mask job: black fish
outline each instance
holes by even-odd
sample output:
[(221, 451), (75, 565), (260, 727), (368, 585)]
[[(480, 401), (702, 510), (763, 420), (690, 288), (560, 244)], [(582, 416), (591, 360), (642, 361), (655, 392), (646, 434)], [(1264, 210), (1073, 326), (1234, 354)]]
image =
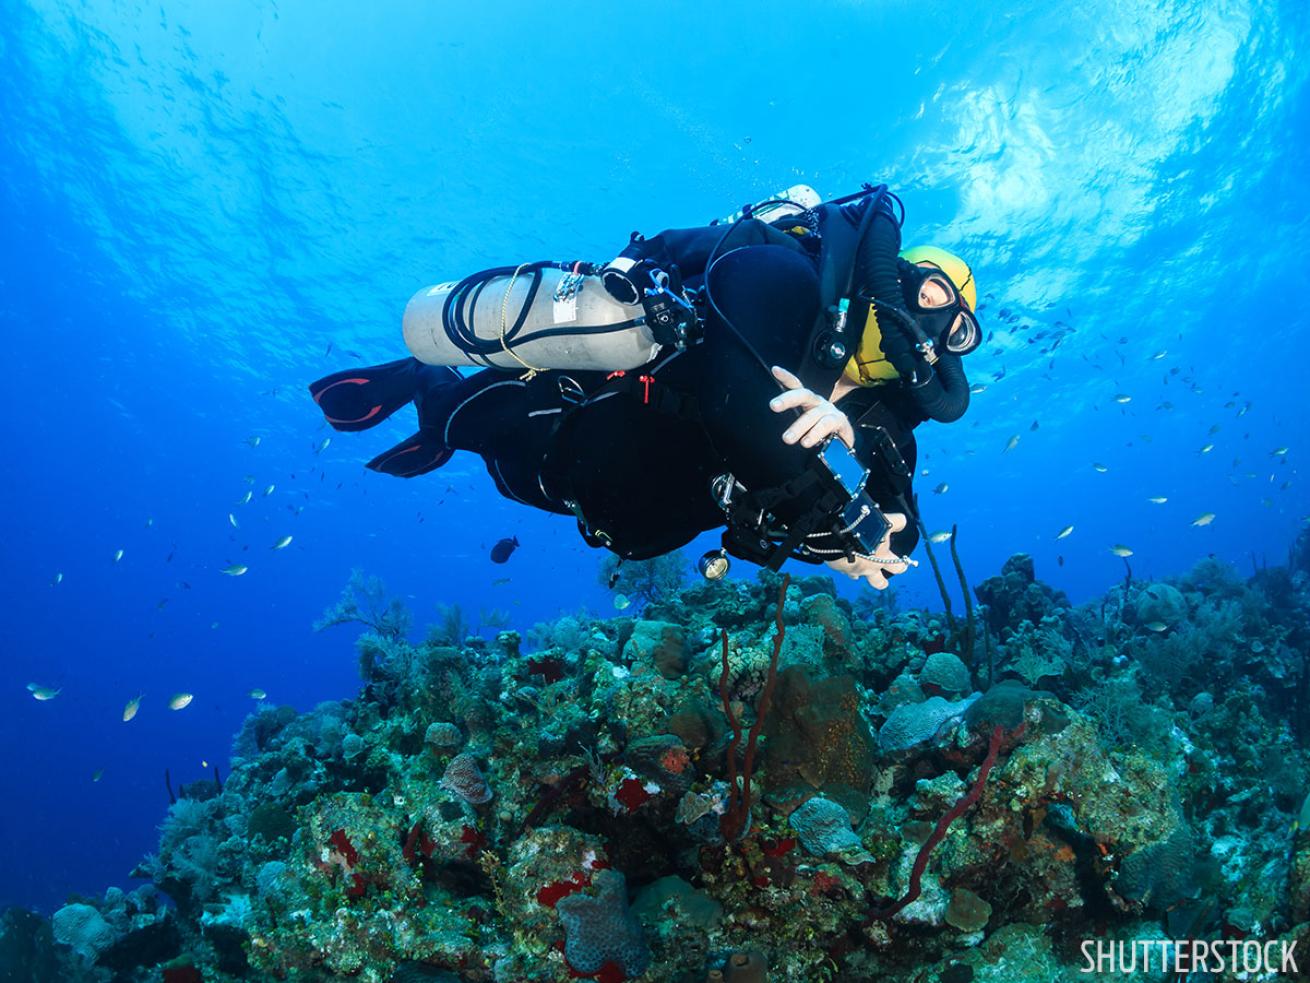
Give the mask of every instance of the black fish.
[(1058, 564), (1061, 568), (1064, 564), (1064, 559), (1063, 555), (1057, 555), (1057, 559)]
[(520, 544), (516, 537), (503, 538), (496, 543), (492, 548), (490, 552), (490, 558), (493, 563), (505, 563)]

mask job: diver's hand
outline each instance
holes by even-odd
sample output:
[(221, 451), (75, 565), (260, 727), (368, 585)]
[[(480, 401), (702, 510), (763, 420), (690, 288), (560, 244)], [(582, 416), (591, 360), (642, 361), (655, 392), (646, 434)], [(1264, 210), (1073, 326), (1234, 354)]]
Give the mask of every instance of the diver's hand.
[(853, 427), (848, 417), (829, 400), (804, 387), (800, 379), (789, 371), (779, 366), (773, 366), (772, 375), (788, 390), (770, 400), (770, 408), (775, 412), (782, 412), (796, 408), (804, 412), (781, 436), (785, 444), (799, 443), (806, 448), (818, 446), (832, 436), (838, 437), (850, 449), (854, 449), (855, 439)]
[(856, 580), (863, 580), (877, 590), (884, 590), (888, 585), (888, 576), (905, 572), (910, 564), (892, 552), (890, 544), (891, 535), (906, 529), (907, 517), (901, 513), (887, 513), (885, 517), (891, 525), (873, 555), (876, 560), (890, 562), (878, 562), (865, 555), (857, 554), (853, 561), (843, 558), (826, 562), (827, 566)]

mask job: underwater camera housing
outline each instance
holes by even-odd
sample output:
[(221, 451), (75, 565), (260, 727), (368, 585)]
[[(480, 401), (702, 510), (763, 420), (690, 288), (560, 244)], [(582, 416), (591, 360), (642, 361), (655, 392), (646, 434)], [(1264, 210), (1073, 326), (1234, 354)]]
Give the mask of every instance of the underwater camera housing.
[(727, 553), (775, 570), (791, 555), (817, 563), (824, 555), (804, 543), (810, 536), (833, 536), (842, 550), (829, 555), (874, 554), (891, 524), (864, 491), (869, 471), (842, 441), (832, 438), (815, 454), (804, 494), (809, 500), (809, 512), (790, 529), (775, 529), (770, 523), (770, 507), (752, 494), (730, 474), (719, 475), (711, 482), (711, 493), (729, 519), (722, 541), (724, 548), (707, 552), (697, 564), (705, 579), (718, 580), (728, 571)]

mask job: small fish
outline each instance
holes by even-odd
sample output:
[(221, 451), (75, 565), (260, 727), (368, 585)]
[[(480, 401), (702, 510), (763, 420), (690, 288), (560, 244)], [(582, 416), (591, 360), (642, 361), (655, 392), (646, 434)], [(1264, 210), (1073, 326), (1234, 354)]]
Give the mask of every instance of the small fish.
[(1009, 439), (1003, 452), (1004, 453), (1009, 451), (1016, 447), (1020, 440), (1020, 435), (1014, 434)]
[(1168, 630), (1169, 625), (1161, 621), (1156, 620), (1154, 621), (1148, 622), (1143, 626), (1152, 632), (1161, 633)]
[(293, 540), (293, 535), (285, 535), (276, 542), (271, 548), (274, 550), (281, 550), (290, 544)]
[(511, 577), (501, 577), (493, 580), (492, 585), (493, 587), (507, 584), (511, 582)]
[(1121, 393), (1115, 395), (1113, 398), (1115, 403), (1122, 404), (1126, 404), (1132, 401), (1131, 395)]
[(943, 482), (936, 486), (932, 491), (936, 494), (944, 494), (949, 491), (949, 483)]
[(324, 357), (330, 355), (332, 351), (334, 346), (334, 342), (330, 341), (324, 353)]
[(148, 517), (145, 521), (145, 528), (151, 528), (154, 522), (153, 517)]
[(1213, 443), (1209, 443), (1200, 448), (1199, 454), (1206, 454), (1210, 452), (1214, 449), (1215, 445)]
[(1221, 431), (1222, 429), (1221, 425), (1215, 424), (1209, 428), (1208, 435), (1214, 435)]
[(1271, 456), (1284, 457), (1289, 453), (1289, 447), (1283, 446), (1271, 451)]
[(933, 533), (929, 536), (929, 540), (931, 543), (938, 544), (943, 543), (951, 539), (952, 535), (950, 531), (939, 531)]
[(1153, 360), (1159, 360), (1164, 358), (1168, 353), (1167, 349), (1161, 349), (1152, 355), (1151, 358)]
[(1036, 432), (1039, 428), (1039, 421), (1034, 420), (1030, 426), (1030, 432)]
[(143, 693), (127, 701), (122, 714), (122, 722), (129, 722), (137, 715), (143, 695)]
[(325, 437), (317, 446), (315, 450), (315, 454), (320, 454), (330, 446), (331, 441), (331, 437)]
[(64, 576), (62, 572), (57, 572), (54, 576), (51, 583), (52, 586), (56, 586), (63, 582)]
[(267, 699), (267, 694), (265, 690), (256, 687), (251, 689), (248, 694), (250, 698), (257, 701), (261, 701)]
[(229, 513), (228, 518), (230, 525), (235, 529), (240, 529), (239, 524), (233, 513)]
[(1165, 504), (1169, 499), (1165, 496), (1152, 496), (1147, 499), (1148, 502), (1155, 504)]
[(28, 684), (28, 688), (35, 700), (44, 702), (55, 699), (62, 692), (62, 688), (56, 688), (35, 684)]
[(252, 492), (248, 490), (244, 495), (239, 501), (238, 504), (241, 505), (248, 504), (251, 500), (253, 496)]
[(93, 772), (91, 779), (93, 783), (101, 780), (104, 774), (104, 769), (98, 769)]
[(1097, 462), (1093, 462), (1091, 466), (1096, 471), (1099, 473), (1107, 473), (1109, 469), (1106, 465)]
[(982, 383), (971, 386), (970, 391), (971, 394), (976, 395), (983, 393), (988, 389), (987, 385)]
[(1063, 555), (1057, 555), (1057, 562), (1058, 566), (1063, 567), (1065, 561)]
[(520, 544), (516, 536), (501, 539), (495, 543), (490, 552), (490, 558), (493, 563), (505, 563)]
[(630, 606), (631, 602), (627, 595), (621, 593), (614, 595), (613, 604), (616, 610), (624, 610)]
[(1121, 544), (1117, 544), (1112, 546), (1109, 551), (1117, 557), (1126, 558), (1134, 555), (1133, 550)]
[(123, 558), (124, 554), (124, 550), (120, 548), (113, 553), (113, 562), (118, 563)]
[(194, 698), (193, 694), (184, 692), (175, 694), (168, 700), (168, 705), (171, 710), (178, 711), (183, 709), (190, 705)]
[(1059, 540), (1066, 538), (1073, 532), (1075, 527), (1072, 525), (1068, 525), (1059, 532), (1055, 538)]
[(1191, 525), (1197, 527), (1202, 527), (1210, 525), (1215, 519), (1215, 513), (1211, 512), (1207, 512), (1202, 514), (1192, 521)]
[(263, 497), (268, 497), (272, 495), (275, 490), (275, 484), (269, 484), (265, 489), (263, 493)]
[(244, 575), (248, 570), (247, 565), (238, 564), (234, 564), (223, 569), (221, 572), (227, 575), (235, 577)]
[(257, 435), (252, 435), (246, 439), (246, 443), (252, 448), (256, 448), (261, 445), (262, 437)]

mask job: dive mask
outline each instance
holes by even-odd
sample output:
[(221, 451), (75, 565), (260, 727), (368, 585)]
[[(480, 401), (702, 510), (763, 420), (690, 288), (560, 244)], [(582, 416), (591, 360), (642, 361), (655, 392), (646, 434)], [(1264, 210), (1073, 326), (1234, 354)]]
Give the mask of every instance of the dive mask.
[(926, 336), (938, 349), (956, 355), (966, 355), (978, 348), (982, 340), (982, 334), (977, 320), (950, 277), (938, 268), (916, 264), (901, 260), (898, 265), (903, 294), (907, 309)]

